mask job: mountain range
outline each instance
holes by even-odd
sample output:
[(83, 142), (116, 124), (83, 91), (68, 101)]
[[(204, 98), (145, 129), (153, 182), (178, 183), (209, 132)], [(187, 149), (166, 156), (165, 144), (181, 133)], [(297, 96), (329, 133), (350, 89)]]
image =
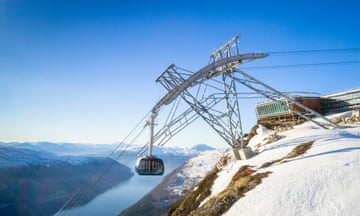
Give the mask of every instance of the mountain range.
[[(136, 154), (142, 147), (134, 145), (96, 144), (56, 143), (48, 142), (12, 142), (10, 143), (0, 142), (0, 215), (53, 215), (77, 189), (82, 185), (87, 187), (91, 187), (90, 176), (99, 171), (98, 168), (108, 164), (115, 163), (99, 183), (90, 194), (77, 205), (83, 205), (94, 199), (97, 195), (102, 193), (129, 179), (134, 175), (134, 171), (133, 167), (136, 159)], [(188, 159), (196, 155), (200, 152), (212, 148), (206, 145), (201, 144), (193, 147), (186, 148), (170, 147), (154, 147), (154, 153), (158, 156), (164, 158), (166, 165), (168, 171), (175, 168)], [(110, 158), (109, 155), (117, 147), (118, 152), (123, 151), (122, 146), (126, 146), (126, 152), (115, 161), (114, 158)]]

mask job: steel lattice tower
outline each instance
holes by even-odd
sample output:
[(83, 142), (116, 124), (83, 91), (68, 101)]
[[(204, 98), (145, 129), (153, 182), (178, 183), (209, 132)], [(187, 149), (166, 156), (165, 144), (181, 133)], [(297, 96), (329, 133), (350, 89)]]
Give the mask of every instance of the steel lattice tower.
[[(251, 53), (239, 54), (238, 40), (241, 35), (236, 35), (218, 49), (211, 53), (209, 63), (204, 67), (195, 73), (176, 66), (172, 64), (160, 75), (156, 81), (160, 83), (168, 92), (152, 109), (148, 122), (150, 128), (149, 151), (150, 156), (152, 153), (152, 145), (156, 143), (161, 146), (163, 145), (176, 134), (196, 119), (200, 117), (222, 137), (233, 150), (237, 159), (246, 159), (244, 152), (243, 131), (241, 122), (240, 107), (238, 97), (237, 86), (240, 85), (247, 87), (256, 93), (271, 100), (277, 101), (281, 104), (281, 99), (287, 99), (290, 104), (303, 108), (310, 115), (318, 117), (319, 120), (311, 118), (309, 116), (295, 110), (293, 112), (323, 128), (340, 127), (328, 119), (324, 116), (296, 101), (290, 96), (280, 92), (237, 68), (242, 63), (266, 57), (269, 54), (263, 53)], [(188, 108), (179, 114), (175, 115), (162, 127), (155, 131), (154, 120), (157, 116), (162, 106), (173, 103), (179, 98), (188, 104)], [(289, 110), (293, 106), (288, 106)]]

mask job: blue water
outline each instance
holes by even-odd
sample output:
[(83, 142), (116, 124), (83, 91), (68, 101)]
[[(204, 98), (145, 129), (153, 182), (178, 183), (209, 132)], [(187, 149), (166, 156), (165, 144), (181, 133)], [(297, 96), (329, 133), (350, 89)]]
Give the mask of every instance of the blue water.
[(85, 215), (90, 216), (96, 216), (100, 215), (105, 216), (112, 216), (117, 215), (125, 209), (140, 200), (143, 196), (149, 192), (161, 181), (163, 177), (159, 177), (149, 176), (146, 177), (142, 176), (134, 175), (130, 180), (122, 183), (118, 185), (118, 186), (99, 195), (87, 204), (83, 206), (74, 209), (70, 211), (63, 211), (61, 215), (66, 215), (67, 213), (70, 215), (77, 215), (81, 216)]
[(85, 205), (76, 208), (71, 210), (65, 210), (58, 214), (60, 216), (68, 215), (77, 216), (81, 216), (85, 215), (90, 216), (115, 216), (120, 214), (124, 210), (134, 204), (161, 182), (164, 177), (181, 163), (172, 164), (167, 167), (165, 174), (162, 176), (140, 176), (136, 174), (131, 178), (127, 181), (121, 183), (117, 186), (97, 196), (91, 201)]

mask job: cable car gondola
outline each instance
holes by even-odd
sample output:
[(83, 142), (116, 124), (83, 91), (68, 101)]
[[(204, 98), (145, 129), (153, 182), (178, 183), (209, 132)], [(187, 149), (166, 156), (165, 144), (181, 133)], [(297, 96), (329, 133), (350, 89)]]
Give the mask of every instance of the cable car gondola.
[(150, 127), (150, 135), (148, 151), (148, 155), (140, 158), (137, 161), (135, 167), (135, 171), (140, 175), (163, 175), (164, 171), (164, 165), (163, 160), (152, 155), (152, 148), (154, 140), (154, 135), (153, 137), (154, 131), (154, 120), (157, 114), (154, 110), (152, 114), (149, 118), (147, 123)]
[(138, 159), (135, 166), (135, 171), (140, 175), (163, 175), (164, 171), (164, 165), (163, 160), (154, 156), (145, 156)]

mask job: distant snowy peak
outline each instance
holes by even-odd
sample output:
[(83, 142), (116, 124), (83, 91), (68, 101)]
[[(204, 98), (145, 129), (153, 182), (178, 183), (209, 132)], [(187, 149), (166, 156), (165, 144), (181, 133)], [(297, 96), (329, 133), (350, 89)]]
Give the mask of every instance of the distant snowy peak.
[(88, 154), (95, 155), (101, 155), (108, 154), (113, 149), (115, 145), (111, 144), (86, 144), (68, 143), (64, 143), (42, 142), (12, 142), (8, 143), (0, 142), (0, 147), (10, 147), (20, 149), (27, 149), (31, 150), (44, 152), (48, 152), (60, 155), (90, 155)]
[[(87, 158), (102, 157), (107, 157), (115, 149), (116, 145), (106, 144), (84, 144), (62, 143), (40, 142), (28, 142), (20, 143), (16, 142), (10, 143), (6, 143), (0, 142), (0, 167), (30, 166), (35, 165), (42, 165), (51, 164), (59, 162), (64, 162), (74, 164), (78, 164), (86, 162)], [(154, 146), (153, 150), (153, 154), (160, 157), (185, 156), (195, 156), (204, 151), (213, 150), (213, 148), (204, 144), (200, 144), (192, 147), (183, 148), (179, 147), (160, 147)], [(134, 145), (121, 144), (117, 150), (119, 151), (125, 151), (125, 155), (134, 156), (139, 152), (142, 146)]]
[(198, 144), (192, 147), (161, 147), (157, 147), (159, 152), (160, 153), (164, 154), (183, 155), (196, 155), (202, 152), (207, 151), (214, 150), (216, 149), (205, 144)]
[[(194, 156), (202, 152), (206, 151), (215, 150), (216, 149), (205, 144), (199, 144), (192, 147), (177, 147), (169, 146), (171, 147), (164, 146), (166, 147), (153, 146), (153, 154), (157, 156), (182, 156), (180, 155), (187, 156)], [(132, 146), (127, 146), (123, 148), (119, 148), (118, 151), (124, 151), (124, 150), (129, 154), (136, 154), (140, 152), (143, 147), (144, 146), (134, 145), (130, 145)], [(147, 145), (143, 151), (144, 152), (148, 151), (147, 150)]]
[(191, 148), (191, 149), (198, 152), (207, 151), (215, 150), (216, 149), (212, 147), (205, 144), (198, 144), (194, 146)]
[[(39, 142), (14, 142), (8, 143), (0, 142), (0, 147), (9, 147), (19, 149), (26, 149), (36, 151), (46, 152), (51, 153), (58, 155), (91, 155), (106, 156), (110, 154), (115, 148), (118, 151), (125, 151), (125, 153), (133, 155), (138, 153), (144, 147), (140, 145), (118, 144), (88, 144), (66, 143)], [(169, 155), (188, 155), (192, 156), (204, 151), (214, 150), (215, 148), (209, 146), (205, 144), (199, 144), (192, 147), (169, 147), (165, 146), (163, 147), (153, 146), (153, 154), (158, 156)], [(145, 146), (145, 152), (147, 149)]]
[(94, 159), (95, 157), (89, 158), (91, 157), (77, 156), (60, 156), (52, 153), (32, 150), (30, 149), (25, 149), (9, 147), (0, 147), (0, 168), (9, 167), (33, 166), (41, 165), (42, 166), (50, 166), (54, 164), (62, 163), (66, 163), (76, 165), (82, 164), (87, 162), (91, 159)]

